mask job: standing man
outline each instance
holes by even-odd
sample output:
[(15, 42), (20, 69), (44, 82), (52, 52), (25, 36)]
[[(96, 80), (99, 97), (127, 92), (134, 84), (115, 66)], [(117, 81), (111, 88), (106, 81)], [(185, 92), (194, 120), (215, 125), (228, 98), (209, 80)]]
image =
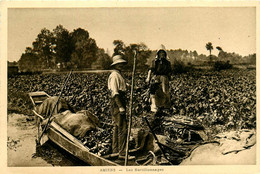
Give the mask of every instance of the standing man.
[(170, 100), (169, 87), (169, 81), (171, 77), (171, 71), (172, 73), (171, 65), (170, 61), (166, 59), (168, 59), (167, 53), (165, 49), (158, 49), (156, 56), (154, 61), (153, 59), (152, 65), (148, 72), (148, 76), (147, 77), (146, 82), (150, 84), (150, 90), (151, 110), (153, 112), (157, 112), (159, 108), (160, 109), (170, 109), (171, 104)]
[[(119, 153), (119, 159), (125, 159), (126, 144), (127, 138), (127, 132), (126, 111), (126, 83), (124, 78), (121, 73), (121, 71), (127, 63), (127, 61), (123, 59), (122, 55), (115, 55), (113, 58), (113, 62), (111, 66), (113, 70), (108, 79), (108, 88), (110, 92), (111, 96), (111, 109), (112, 119), (114, 123), (113, 133), (112, 146), (112, 153)], [(128, 157), (128, 159), (132, 159), (135, 157)]]

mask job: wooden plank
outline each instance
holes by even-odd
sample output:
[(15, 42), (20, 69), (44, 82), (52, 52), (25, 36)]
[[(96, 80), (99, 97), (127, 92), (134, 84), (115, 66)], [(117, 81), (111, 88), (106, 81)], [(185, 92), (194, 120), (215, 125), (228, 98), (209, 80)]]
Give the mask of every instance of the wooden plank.
[(51, 126), (57, 130), (55, 131), (58, 131), (68, 139), (77, 145), (82, 148), (87, 148), (85, 149), (90, 150), (82, 144), (78, 139), (69, 133), (56, 123), (53, 121), (50, 123), (50, 127)]
[(36, 106), (37, 105), (43, 103), (43, 101), (35, 101)]
[(118, 164), (103, 158), (95, 154), (90, 152), (85, 148), (80, 147), (73, 142), (72, 142), (67, 139), (57, 131), (53, 128), (51, 127), (47, 132), (50, 140), (52, 141), (65, 150), (75, 156), (82, 160), (90, 165), (95, 166), (119, 166)]
[(42, 91), (38, 91), (34, 92), (31, 92), (30, 91), (29, 96), (35, 97), (33, 96), (45, 96), (50, 97), (46, 92)]
[(34, 107), (34, 109), (36, 109), (36, 105), (38, 105), (42, 103), (44, 101), (36, 101), (35, 98), (38, 97), (44, 97), (49, 98), (50, 97), (46, 92), (42, 91), (38, 91), (36, 92), (32, 92), (28, 93), (30, 100), (31, 100)]
[(29, 97), (32, 102), (32, 103), (35, 109), (36, 105), (31, 95), (29, 93)]

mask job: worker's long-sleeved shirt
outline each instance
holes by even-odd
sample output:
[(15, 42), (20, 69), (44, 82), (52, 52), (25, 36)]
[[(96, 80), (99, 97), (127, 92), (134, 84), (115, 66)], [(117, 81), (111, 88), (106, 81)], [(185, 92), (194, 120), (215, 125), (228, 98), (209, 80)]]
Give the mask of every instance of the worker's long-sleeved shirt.
[(112, 99), (115, 95), (119, 94), (120, 91), (125, 92), (126, 90), (126, 84), (125, 80), (122, 75), (121, 75), (119, 71), (115, 70), (113, 70), (113, 71), (110, 75), (108, 79), (108, 89), (109, 89), (111, 93), (111, 95)]

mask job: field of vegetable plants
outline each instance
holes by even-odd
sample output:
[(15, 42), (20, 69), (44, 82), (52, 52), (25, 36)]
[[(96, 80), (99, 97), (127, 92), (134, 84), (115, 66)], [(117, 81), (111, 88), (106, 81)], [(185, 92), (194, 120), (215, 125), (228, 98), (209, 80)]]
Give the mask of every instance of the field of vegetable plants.
[[(168, 116), (183, 116), (199, 120), (206, 130), (209, 137), (220, 132), (230, 130), (249, 129), (256, 128), (256, 70), (248, 69), (231, 69), (222, 71), (196, 70), (183, 74), (173, 75), (170, 84), (170, 89), (172, 109)], [(109, 73), (104, 72), (102, 73), (73, 73), (64, 91), (63, 96), (76, 110), (90, 110), (99, 118), (104, 127), (105, 132), (91, 133), (95, 135), (90, 138), (86, 139), (88, 143), (87, 146), (92, 148), (97, 146), (96, 142), (101, 140), (109, 145), (112, 134), (111, 131), (111, 115), (109, 111), (109, 95), (107, 87), (107, 80)], [(20, 75), (13, 76), (8, 78), (8, 113), (13, 112), (31, 115), (32, 105), (28, 96), (28, 92), (39, 91), (46, 91), (50, 96), (58, 95), (61, 90), (64, 80), (67, 74), (65, 73), (56, 73), (52, 74)], [(134, 95), (134, 113), (133, 126), (139, 118), (147, 113), (149, 108), (142, 96), (146, 91), (145, 84), (146, 73), (142, 72), (137, 72), (136, 77), (136, 81)], [(125, 72), (124, 74), (128, 82), (131, 83), (131, 72)], [(99, 150), (105, 149), (104, 146)], [(130, 88), (128, 91), (130, 96)], [(95, 150), (98, 151), (97, 147)]]

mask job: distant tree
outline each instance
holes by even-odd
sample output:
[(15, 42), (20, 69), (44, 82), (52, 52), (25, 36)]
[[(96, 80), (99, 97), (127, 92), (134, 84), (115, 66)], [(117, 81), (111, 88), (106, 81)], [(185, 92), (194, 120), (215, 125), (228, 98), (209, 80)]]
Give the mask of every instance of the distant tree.
[(82, 60), (81, 64), (82, 63), (83, 68), (90, 68), (93, 62), (95, 62), (97, 59), (98, 48), (96, 44), (96, 41), (94, 39), (90, 38), (84, 42), (83, 45)]
[(212, 43), (210, 42), (209, 41), (206, 45), (206, 49), (210, 52), (210, 62), (212, 60), (211, 57), (211, 52), (213, 49)]
[[(177, 63), (178, 65), (181, 60), (183, 64), (187, 64), (192, 62), (194, 63), (200, 60), (206, 61), (206, 55), (205, 58), (203, 56), (199, 56), (197, 52), (198, 51), (191, 51), (179, 49), (174, 50), (173, 49), (167, 50), (168, 58), (169, 58), (171, 63), (174, 64), (176, 61), (176, 65)], [(150, 55), (148, 59), (147, 60), (147, 64), (150, 65), (152, 61), (155, 57), (157, 50), (150, 50)]]
[(168, 53), (168, 57), (169, 57), (171, 62), (173, 63), (177, 60), (181, 60), (183, 58), (183, 54), (184, 54), (183, 50), (179, 49), (175, 50), (171, 50), (166, 53)]
[(42, 68), (50, 68), (54, 66), (56, 66), (55, 63), (54, 57), (56, 44), (55, 45), (55, 40), (52, 32), (49, 30), (45, 28), (41, 30), (41, 31), (37, 36), (36, 40), (33, 43), (33, 52), (39, 57), (42, 64)]
[(194, 61), (198, 59), (198, 54), (196, 50), (192, 52), (192, 57)]
[(255, 53), (250, 55), (249, 56), (249, 62), (252, 64), (256, 64), (256, 54)]
[(219, 51), (223, 51), (224, 50), (220, 47), (218, 46), (215, 48)]
[(242, 58), (242, 56), (234, 52), (232, 53), (228, 53), (228, 60), (232, 63), (239, 64), (241, 62)]
[(75, 69), (79, 68), (79, 66), (81, 62), (80, 57), (82, 55), (78, 55), (78, 53), (74, 51), (73, 53), (72, 51), (71, 58), (71, 66), (72, 64), (73, 68), (77, 68)]
[(148, 59), (151, 55), (151, 51), (147, 46), (145, 43), (141, 43), (137, 45), (138, 55), (137, 68), (141, 69), (145, 68), (146, 63)]
[(26, 47), (25, 53), (33, 53), (33, 49), (30, 47)]
[(219, 50), (219, 54), (218, 55), (219, 61), (229, 61), (229, 63), (238, 64), (243, 62), (245, 60), (243, 60), (241, 55), (238, 54), (233, 52), (234, 53), (230, 53), (225, 51), (220, 47), (217, 47), (215, 48)]
[(256, 63), (256, 54), (254, 53), (255, 54), (250, 54), (246, 56), (245, 56), (241, 59), (243, 60), (242, 63), (251, 64), (255, 65)]
[(193, 52), (191, 51), (189, 51), (189, 53), (188, 57), (189, 61), (194, 59)]
[(83, 44), (80, 44), (89, 38), (89, 34), (88, 31), (84, 30), (85, 29), (77, 28), (79, 29), (74, 29), (72, 33), (72, 41), (77, 49), (81, 47)]
[(207, 56), (203, 54), (200, 54), (198, 57), (198, 59), (202, 61), (206, 61), (207, 60)]
[(135, 49), (138, 53), (137, 64), (137, 68), (142, 69), (147, 69), (143, 67), (148, 66), (146, 65), (147, 61), (151, 54), (151, 50), (149, 50), (145, 43), (133, 43), (129, 45), (125, 45), (123, 41), (121, 40), (114, 40), (113, 43), (115, 47), (114, 50), (113, 56), (116, 55), (123, 55), (123, 58), (128, 62), (126, 66), (126, 69), (131, 70), (133, 66), (134, 51)]
[(72, 32), (72, 48), (71, 61), (74, 66), (74, 67), (81, 68), (90, 68), (92, 63), (98, 58), (96, 56), (98, 48), (94, 39), (90, 38), (89, 37), (89, 32), (83, 29), (79, 28)]
[(105, 53), (104, 49), (98, 49), (97, 54), (97, 60), (92, 64), (92, 68), (95, 69), (109, 69), (112, 62), (112, 61), (111, 57), (107, 54)]
[[(28, 52), (28, 50), (33, 50), (31, 49), (27, 49), (27, 52), (23, 53), (21, 57), (18, 62), (18, 65), (20, 70), (25, 72), (28, 71), (32, 72), (35, 71), (39, 71), (41, 64), (40, 60), (39, 62), (39, 58), (35, 53), (31, 52)], [(28, 46), (27, 48), (29, 48)]]
[(62, 25), (58, 25), (53, 31), (55, 39), (56, 47), (55, 46), (56, 58), (56, 63), (63, 63), (68, 64), (66, 63), (70, 61), (72, 51), (72, 47), (71, 40), (72, 42), (71, 36), (68, 30), (63, 27)]
[(182, 57), (182, 59), (186, 61), (189, 56), (189, 52), (186, 50), (184, 50)]
[(123, 41), (121, 40), (114, 40), (113, 43), (114, 47), (115, 45), (113, 56), (116, 55), (120, 55), (125, 54), (125, 45)]
[(218, 46), (215, 48), (219, 51), (218, 56), (219, 60), (224, 60), (227, 56), (226, 52), (224, 52), (222, 48)]
[(198, 57), (198, 54), (196, 50), (194, 52), (193, 50), (193, 55), (195, 58)]

